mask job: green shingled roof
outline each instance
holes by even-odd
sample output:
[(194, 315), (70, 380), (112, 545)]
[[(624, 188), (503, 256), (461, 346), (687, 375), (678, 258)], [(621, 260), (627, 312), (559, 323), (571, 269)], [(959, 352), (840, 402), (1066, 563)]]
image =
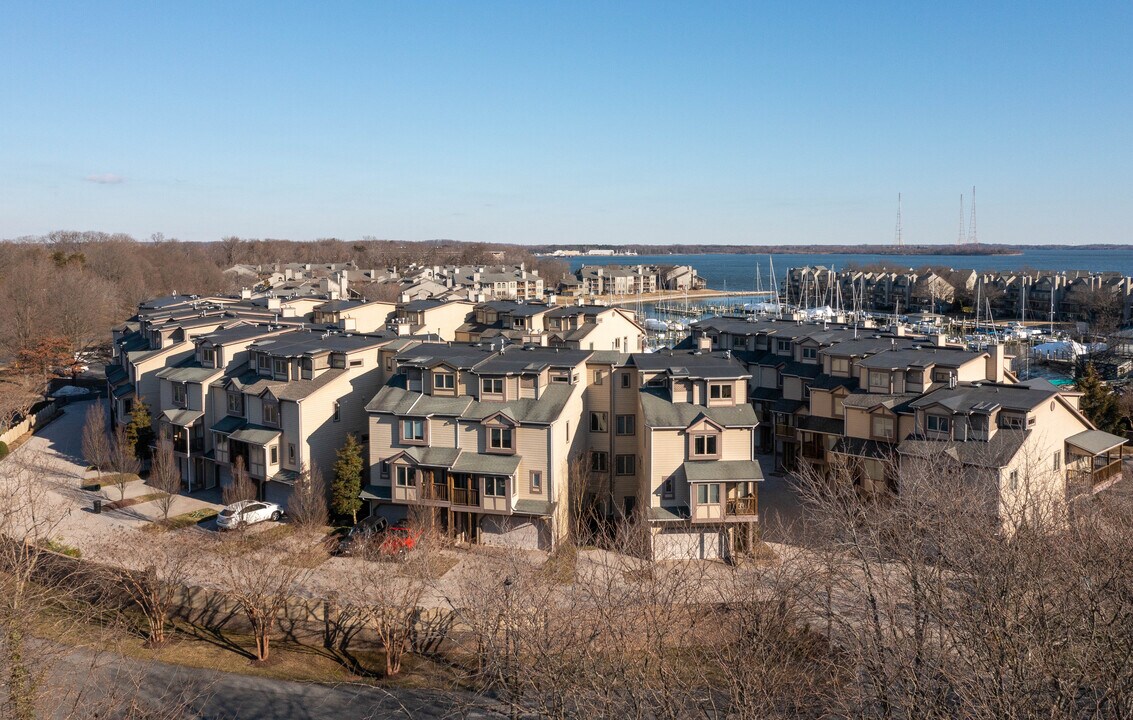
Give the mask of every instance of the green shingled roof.
[(417, 464), (438, 467), (451, 467), (461, 453), (460, 448), (446, 448), (412, 447), (405, 450), (405, 454), (412, 458)]
[(688, 482), (735, 481), (755, 480), (759, 482), (763, 479), (759, 463), (754, 461), (687, 461), (683, 465)]
[(667, 398), (667, 391), (653, 392), (644, 389), (640, 395), (645, 426), (659, 428), (684, 428), (689, 426), (702, 414), (717, 423), (726, 427), (748, 427), (758, 425), (758, 420), (753, 407), (747, 403), (725, 407), (709, 407), (687, 403), (672, 403)]
[(229, 435), (231, 440), (257, 445), (266, 445), (281, 435), (280, 430), (256, 425), (247, 425)]
[(519, 465), (521, 458), (516, 455), (494, 455), (475, 453), (463, 451), (452, 467), (453, 472), (471, 473), (488, 475), (507, 476), (514, 475)]

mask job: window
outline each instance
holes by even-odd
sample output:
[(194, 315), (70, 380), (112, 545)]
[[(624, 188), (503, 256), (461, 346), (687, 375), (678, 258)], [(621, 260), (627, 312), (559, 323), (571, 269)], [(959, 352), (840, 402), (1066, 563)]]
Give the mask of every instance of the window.
[(950, 431), (950, 419), (947, 417), (932, 415), (927, 415), (926, 422), (927, 429), (931, 432), (939, 432), (946, 433)]
[(732, 399), (733, 387), (731, 384), (710, 384), (709, 389), (709, 395), (711, 399)]
[(339, 422), (341, 418), (340, 408), (340, 404), (336, 401), (333, 407), (333, 422)]
[(895, 421), (893, 417), (876, 415), (871, 417), (871, 433), (874, 437), (892, 440), (895, 438)]
[(422, 419), (406, 419), (402, 421), (402, 442), (425, 442), (425, 421)]
[(932, 380), (935, 382), (948, 382), (952, 374), (948, 370), (934, 369), (932, 373)]
[(888, 388), (890, 383), (890, 377), (888, 372), (871, 370), (868, 374), (868, 380), (870, 387), (875, 387)]
[(674, 481), (672, 477), (668, 477), (663, 484), (662, 493), (663, 498), (672, 498), (674, 495)]
[(791, 349), (791, 343), (790, 339), (776, 339), (776, 349), (779, 354), (789, 353)]
[(593, 383), (596, 385), (603, 385), (603, 371), (599, 369), (594, 371), (593, 376)]
[(595, 472), (608, 472), (608, 453), (603, 451), (593, 451), (591, 454), (591, 469)]
[(1061, 451), (1056, 451), (1053, 456), (1053, 470), (1057, 471), (1061, 469)]
[(485, 496), (496, 497), (506, 497), (506, 478), (500, 477), (484, 477), (484, 492)]
[(482, 394), (493, 394), (502, 395), (504, 391), (504, 383), (503, 378), (497, 377), (485, 377), (481, 379), (482, 385)]
[(273, 445), (269, 447), (270, 453), (270, 464), (278, 464), (278, 446)]
[(630, 375), (627, 371), (621, 374), (621, 388), (630, 388)]
[(811, 395), (810, 385), (804, 383), (802, 386), (802, 397), (805, 399), (809, 399)]
[(244, 406), (242, 393), (229, 391), (227, 394), (227, 410), (229, 415), (242, 416), (244, 415)]
[(552, 383), (558, 383), (563, 384), (570, 383), (571, 379), (569, 373), (565, 372), (557, 372), (552, 374), (550, 379)]
[(173, 393), (173, 402), (175, 405), (184, 406), (186, 405), (187, 394), (185, 385), (182, 383), (173, 383), (172, 387)]
[(215, 367), (215, 350), (210, 348), (201, 348), (200, 358), (201, 364), (206, 367)]
[(700, 434), (694, 435), (693, 442), (693, 456), (714, 456), (718, 454), (718, 446), (719, 436), (714, 434)]
[(1024, 426), (1025, 420), (1024, 416), (1018, 415), (1001, 413), (999, 416), (999, 426), (1006, 429), (1022, 429)]
[(1018, 470), (1012, 470), (1009, 475), (1009, 484), (1011, 490), (1016, 490), (1018, 485)]
[(433, 375), (433, 386), (435, 390), (455, 390), (455, 374), (446, 372), (435, 372)]
[(389, 479), (390, 475), (390, 463), (387, 461), (381, 461), (379, 465), (379, 475), (381, 479)]
[(608, 429), (608, 413), (604, 412), (590, 412), (590, 432), (599, 433), (605, 433)]
[(393, 371), (393, 357), (392, 355), (386, 358), (385, 366), (387, 371)]
[(275, 358), (272, 365), (273, 375), (286, 379), (288, 376), (288, 363), (286, 359), (280, 358)]
[(636, 471), (635, 466), (636, 455), (630, 454), (618, 454), (615, 459), (615, 464), (616, 474), (621, 476), (634, 475)]
[(344, 354), (338, 353), (333, 353), (330, 357), (330, 366), (333, 368), (342, 369), (346, 367), (346, 359)]
[(413, 487), (416, 483), (416, 468), (398, 465), (396, 469), (396, 485), (402, 487)]
[(710, 484), (697, 484), (697, 500), (698, 504), (719, 504), (720, 500), (720, 488), (719, 484), (712, 483)]
[(635, 415), (630, 414), (616, 415), (616, 431), (617, 435), (630, 436), (635, 435)]
[(359, 359), (355, 360), (350, 360), (349, 365), (351, 367), (359, 367), (363, 365), (363, 360)]
[(276, 402), (263, 401), (263, 420), (264, 424), (278, 427), (280, 423), (279, 418), (279, 406)]
[(837, 374), (848, 374), (850, 369), (850, 362), (848, 358), (831, 358), (831, 372)]
[(542, 475), (541, 471), (530, 471), (530, 491), (533, 493), (542, 493)]
[(311, 379), (313, 376), (313, 361), (310, 357), (305, 357), (300, 359), (299, 363), (301, 372), (301, 377), (304, 379)]
[(813, 360), (817, 359), (817, 348), (813, 347), (803, 347), (801, 353), (802, 359), (807, 360)]
[(512, 434), (512, 428), (496, 427), (491, 427), (489, 430), (489, 448), (496, 450), (511, 450), (513, 447)]
[(292, 443), (288, 443), (288, 459), (289, 463), (294, 463), (296, 459), (296, 446)]
[(732, 336), (732, 349), (741, 349), (746, 348), (747, 342), (747, 338), (743, 336)]
[(261, 374), (270, 374), (271, 368), (271, 356), (261, 353), (257, 357), (257, 367)]

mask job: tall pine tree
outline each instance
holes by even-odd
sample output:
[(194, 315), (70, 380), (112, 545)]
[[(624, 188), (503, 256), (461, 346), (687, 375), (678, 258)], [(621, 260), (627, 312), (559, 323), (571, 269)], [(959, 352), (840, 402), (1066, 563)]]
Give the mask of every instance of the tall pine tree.
[(141, 460), (148, 458), (154, 438), (151, 415), (148, 406), (140, 395), (136, 400), (131, 411), (129, 424), (126, 429), (126, 437), (136, 457)]
[(1082, 412), (1098, 429), (1115, 434), (1120, 433), (1122, 428), (1122, 418), (1117, 396), (1100, 377), (1092, 363), (1087, 363), (1076, 380), (1076, 387), (1079, 392), (1083, 393), (1079, 405)]
[(334, 469), (334, 477), (331, 490), (331, 510), (339, 517), (350, 516), (353, 523), (357, 524), (357, 514), (362, 504), (360, 497), (363, 467), (362, 448), (353, 434), (348, 434), (342, 448), (338, 450)]

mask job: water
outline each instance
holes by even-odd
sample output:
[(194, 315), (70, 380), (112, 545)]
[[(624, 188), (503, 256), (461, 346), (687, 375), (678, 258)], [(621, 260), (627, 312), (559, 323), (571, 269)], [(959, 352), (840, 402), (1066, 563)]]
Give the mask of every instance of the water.
[[(882, 265), (893, 271), (927, 266), (984, 271), (1017, 270), (1076, 271), (1089, 272), (1114, 271), (1133, 276), (1133, 251), (1107, 249), (1062, 248), (1024, 249), (1020, 255), (912, 255), (906, 256), (873, 254), (777, 254), (771, 256), (780, 284), (787, 269), (807, 265), (821, 265), (841, 270), (851, 265)], [(762, 278), (762, 290), (770, 289), (770, 260), (767, 254), (700, 254), (684, 255), (592, 256), (569, 258), (572, 272), (585, 264), (594, 265), (618, 264), (623, 265), (650, 264), (692, 265), (712, 289), (736, 291), (756, 289), (756, 267)]]

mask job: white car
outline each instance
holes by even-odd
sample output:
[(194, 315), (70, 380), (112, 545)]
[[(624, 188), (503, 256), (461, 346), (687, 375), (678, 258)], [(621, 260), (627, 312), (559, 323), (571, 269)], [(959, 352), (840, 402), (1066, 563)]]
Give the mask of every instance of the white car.
[(283, 512), (280, 506), (274, 503), (259, 501), (240, 501), (224, 508), (217, 516), (217, 527), (222, 530), (230, 530), (265, 521), (277, 521), (282, 517)]

